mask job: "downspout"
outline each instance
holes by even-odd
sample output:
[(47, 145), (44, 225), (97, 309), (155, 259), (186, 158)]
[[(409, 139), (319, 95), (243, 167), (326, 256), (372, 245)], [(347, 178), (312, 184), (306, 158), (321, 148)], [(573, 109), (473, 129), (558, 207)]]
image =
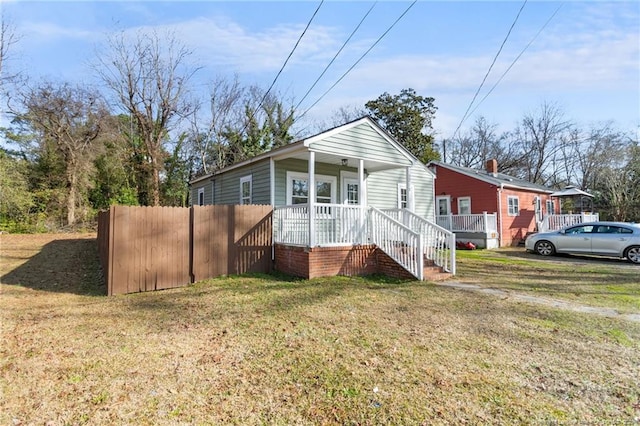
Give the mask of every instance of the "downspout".
[(498, 202), (498, 210), (497, 214), (498, 214), (499, 247), (503, 247), (503, 226), (502, 203), (502, 198), (503, 184), (501, 183), (499, 188), (498, 189), (497, 194)]
[(273, 209), (275, 209), (275, 162), (273, 158), (274, 157), (270, 157), (269, 161), (269, 165), (270, 173), (269, 171), (270, 179), (270, 204), (272, 208), (272, 242), (271, 246), (272, 262), (272, 266), (275, 261), (275, 245), (273, 239), (273, 233), (275, 229), (273, 222)]
[(432, 191), (432, 195), (431, 199), (433, 204), (432, 205), (430, 210), (433, 215), (434, 216), (427, 219), (434, 222), (432, 223), (436, 223), (437, 210), (436, 195), (436, 186), (437, 172), (437, 168), (434, 167), (433, 171), (434, 175), (432, 179), (432, 183), (431, 187)]

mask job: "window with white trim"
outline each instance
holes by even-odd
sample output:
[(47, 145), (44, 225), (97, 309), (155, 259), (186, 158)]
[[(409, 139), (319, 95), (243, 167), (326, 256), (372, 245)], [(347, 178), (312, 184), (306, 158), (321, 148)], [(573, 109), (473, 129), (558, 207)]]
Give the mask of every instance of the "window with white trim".
[[(308, 174), (295, 172), (287, 172), (287, 204), (303, 204), (308, 203)], [(316, 175), (316, 203), (332, 204), (335, 203), (336, 198), (337, 178), (334, 176)]]
[(252, 175), (248, 175), (240, 178), (240, 204), (243, 205), (247, 204), (251, 204), (252, 200)]
[(204, 188), (198, 188), (198, 194), (197, 199), (199, 207), (204, 205)]
[(519, 198), (516, 196), (509, 196), (507, 197), (508, 209), (508, 215), (511, 216), (518, 216), (519, 214)]
[(399, 209), (404, 209), (408, 208), (408, 195), (407, 191), (406, 184), (398, 184), (398, 202), (397, 204)]
[(471, 213), (471, 197), (459, 197), (458, 200), (458, 214), (461, 215), (470, 215)]

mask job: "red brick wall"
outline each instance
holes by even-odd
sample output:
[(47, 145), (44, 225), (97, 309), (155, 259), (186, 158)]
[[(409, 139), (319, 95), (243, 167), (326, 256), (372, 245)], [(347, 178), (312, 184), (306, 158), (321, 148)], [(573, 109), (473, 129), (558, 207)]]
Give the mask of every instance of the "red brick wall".
[(377, 264), (377, 272), (393, 278), (404, 279), (416, 279), (413, 275), (403, 268), (396, 263), (396, 262), (380, 249), (376, 248), (375, 252), (376, 256)]
[(378, 272), (376, 249), (374, 245), (339, 247), (316, 247), (310, 248), (275, 244), (275, 263), (274, 267), (277, 271), (304, 278), (312, 278), (341, 275), (348, 276), (370, 275)]
[(379, 273), (393, 278), (415, 280), (414, 276), (399, 265), (385, 253), (374, 245), (334, 247), (318, 247), (310, 248), (275, 244), (275, 264), (274, 269), (283, 273), (308, 279), (321, 277), (338, 276), (363, 276)]
[(309, 278), (309, 263), (308, 248), (295, 246), (289, 246), (278, 244), (274, 244), (275, 262), (274, 269), (287, 274), (304, 278)]

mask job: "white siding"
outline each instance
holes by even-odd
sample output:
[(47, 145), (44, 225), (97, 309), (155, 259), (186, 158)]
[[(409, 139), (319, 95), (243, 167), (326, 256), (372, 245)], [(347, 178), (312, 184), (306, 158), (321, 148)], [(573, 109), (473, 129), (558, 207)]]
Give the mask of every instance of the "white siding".
[(410, 165), (411, 163), (408, 157), (395, 146), (388, 141), (367, 123), (364, 123), (352, 128), (330, 136), (311, 144), (309, 148), (317, 152), (335, 155), (338, 152), (341, 156), (390, 163), (395, 163), (401, 165)]
[[(377, 208), (397, 208), (398, 199), (397, 195), (398, 191), (398, 184), (402, 184), (406, 183), (406, 174), (405, 169), (395, 169), (372, 173), (367, 177), (368, 204)], [(415, 206), (415, 213), (426, 219), (433, 221), (435, 220), (434, 202), (434, 184), (433, 175), (421, 165), (416, 165), (411, 168), (411, 180), (414, 188)]]

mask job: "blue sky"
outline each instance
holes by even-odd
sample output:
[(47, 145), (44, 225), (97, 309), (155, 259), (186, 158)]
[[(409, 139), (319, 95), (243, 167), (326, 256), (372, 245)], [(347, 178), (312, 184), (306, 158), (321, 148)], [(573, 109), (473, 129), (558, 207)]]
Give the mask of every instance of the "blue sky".
[[(43, 77), (90, 83), (96, 81), (88, 64), (105, 45), (106, 36), (113, 31), (145, 29), (172, 30), (193, 53), (189, 61), (201, 68), (194, 80), (195, 89), (207, 93), (207, 83), (220, 75), (231, 79), (236, 73), (243, 83), (269, 87), (320, 1), (191, 1), (113, 1), (41, 2), (27, 1), (2, 1), (3, 14), (12, 22), (21, 38), (8, 65), (35, 78)], [(480, 115), (508, 130), (526, 113), (534, 111), (544, 102), (556, 102), (569, 118), (582, 125), (613, 120), (618, 128), (635, 133), (640, 130), (640, 2), (565, 1), (528, 1), (478, 97), (480, 101), (556, 10), (555, 16), (487, 98), (462, 125), (462, 130), (472, 125), (475, 116)], [(448, 2), (418, 1), (372, 51), (305, 116), (308, 121), (326, 121), (338, 107), (360, 107), (385, 92), (396, 94), (404, 88), (414, 88), (419, 95), (434, 97), (438, 110), (433, 124), (439, 138), (450, 137), (462, 118), (523, 3), (519, 1), (483, 2), (472, 1)], [(282, 97), (297, 104), (373, 3), (369, 1), (325, 1), (275, 86)], [(357, 33), (299, 109), (303, 111), (316, 101), (390, 26), (411, 3), (403, 1), (378, 2)]]

